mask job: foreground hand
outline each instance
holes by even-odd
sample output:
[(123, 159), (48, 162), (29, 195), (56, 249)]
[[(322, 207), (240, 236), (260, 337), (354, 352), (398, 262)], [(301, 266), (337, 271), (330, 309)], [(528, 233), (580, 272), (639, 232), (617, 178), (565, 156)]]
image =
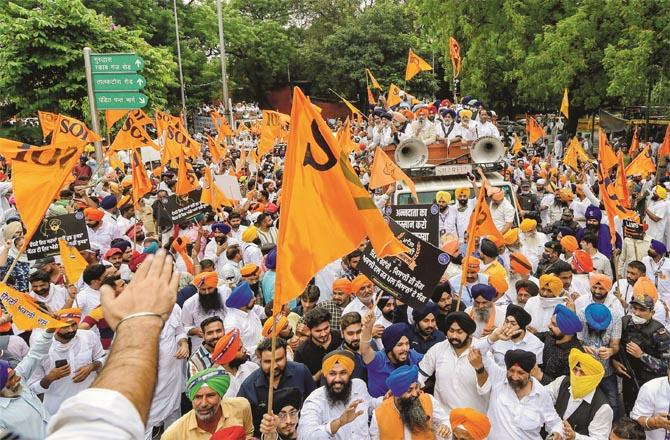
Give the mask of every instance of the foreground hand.
[(75, 371), (75, 375), (73, 376), (72, 380), (74, 383), (78, 383), (83, 381), (95, 370), (95, 366), (94, 363), (89, 363)]
[(643, 353), (640, 347), (634, 342), (628, 342), (626, 345), (626, 352), (632, 356), (638, 359), (642, 357)]
[(372, 330), (372, 337), (375, 338), (380, 338), (382, 335), (385, 329), (383, 325), (381, 324), (375, 324)]
[[(565, 435), (565, 440), (575, 440), (576, 434), (569, 423), (565, 419), (563, 422), (563, 427)], [(556, 438), (555, 435), (554, 438)]]
[(187, 358), (189, 353), (188, 345), (185, 341), (180, 343), (179, 342), (179, 347), (177, 351), (176, 351), (174, 355), (176, 359), (185, 359)]
[(163, 322), (169, 317), (175, 303), (178, 284), (178, 273), (173, 271), (173, 262), (172, 257), (167, 255), (165, 251), (161, 249), (154, 255), (149, 255), (137, 271), (130, 282), (122, 293), (117, 298), (111, 286), (103, 285), (100, 290), (101, 294), (101, 302), (105, 319), (114, 331), (120, 320), (132, 314), (144, 312), (156, 313), (162, 316)]
[(277, 434), (276, 428), (278, 424), (278, 416), (271, 414), (265, 413), (261, 421), (260, 426), (260, 431), (264, 436), (265, 439), (269, 440), (276, 439), (278, 435)]
[(354, 420), (359, 416), (363, 414), (363, 411), (356, 411), (357, 406), (363, 402), (362, 399), (357, 399), (349, 404), (345, 410), (339, 418), (340, 424), (342, 426), (352, 422)]
[(52, 382), (68, 376), (70, 375), (70, 369), (69, 364), (62, 365), (64, 366), (54, 368), (48, 373), (46, 377), (50, 383)]
[(480, 369), (484, 367), (481, 354), (480, 350), (479, 350), (475, 348), (471, 348), (469, 351), (468, 356), (468, 360), (472, 366), (472, 367), (476, 369)]
[(612, 361), (612, 365), (616, 373), (617, 373), (625, 377), (630, 379), (631, 377), (628, 373), (627, 369), (625, 367), (622, 363), (618, 361), (613, 359)]
[(665, 413), (660, 413), (662, 414), (655, 415), (651, 417), (647, 420), (647, 425), (656, 429), (663, 429), (670, 430), (670, 421)]
[(436, 433), (438, 437), (447, 438), (451, 433), (451, 432), (450, 428), (446, 425), (439, 425), (436, 430)]

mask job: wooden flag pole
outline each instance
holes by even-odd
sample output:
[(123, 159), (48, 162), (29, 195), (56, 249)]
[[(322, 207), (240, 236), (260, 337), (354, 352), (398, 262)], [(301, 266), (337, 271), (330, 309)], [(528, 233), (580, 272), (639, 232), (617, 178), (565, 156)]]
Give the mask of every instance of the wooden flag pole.
[(268, 379), (269, 386), (268, 395), (267, 413), (272, 414), (273, 399), (274, 389), (274, 371), (276, 364), (276, 358), (275, 354), (276, 346), (276, 319), (274, 313), (272, 317), (273, 320), (271, 330), (271, 361)]

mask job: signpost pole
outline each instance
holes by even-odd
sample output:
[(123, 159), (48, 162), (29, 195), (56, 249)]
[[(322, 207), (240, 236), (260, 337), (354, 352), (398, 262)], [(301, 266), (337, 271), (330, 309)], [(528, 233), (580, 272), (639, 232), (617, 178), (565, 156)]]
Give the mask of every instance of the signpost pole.
[[(87, 83), (88, 98), (89, 102), (91, 116), (91, 127), (94, 132), (100, 136), (101, 136), (101, 132), (99, 123), (93, 86), (92, 76), (91, 59), (90, 60), (92, 49), (86, 46), (83, 50), (85, 65), (85, 71)], [(102, 143), (99, 141), (94, 142), (96, 161), (98, 164), (98, 174), (102, 176), (103, 169), (102, 165), (103, 159)]]

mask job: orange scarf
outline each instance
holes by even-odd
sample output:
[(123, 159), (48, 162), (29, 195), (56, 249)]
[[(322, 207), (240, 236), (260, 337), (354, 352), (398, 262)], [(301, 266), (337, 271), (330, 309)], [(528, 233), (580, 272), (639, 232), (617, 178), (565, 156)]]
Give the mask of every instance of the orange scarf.
[[(494, 304), (490, 313), (489, 314), (489, 318), (486, 324), (484, 331), (489, 333), (495, 329), (495, 323), (496, 309), (495, 304)], [(474, 319), (474, 302), (471, 311), (470, 309), (469, 316)]]
[(186, 264), (187, 270), (191, 275), (195, 275), (194, 265), (192, 260), (185, 250), (189, 242), (188, 237), (177, 237), (172, 244), (172, 249), (180, 255)]
[[(393, 398), (390, 398), (385, 400), (379, 405), (375, 411), (376, 420), (379, 428), (379, 440), (402, 440), (404, 437), (404, 428)], [(429, 418), (430, 430), (416, 433), (412, 432), (412, 440), (435, 440), (436, 438), (432, 430), (432, 410), (433, 412), (432, 400), (428, 394), (424, 393), (419, 396), (420, 402), (426, 414)]]

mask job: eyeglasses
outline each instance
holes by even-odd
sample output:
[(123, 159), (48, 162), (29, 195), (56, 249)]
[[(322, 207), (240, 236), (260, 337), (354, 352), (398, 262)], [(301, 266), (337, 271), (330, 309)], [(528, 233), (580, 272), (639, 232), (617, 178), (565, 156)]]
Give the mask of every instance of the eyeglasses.
[(281, 411), (278, 415), (278, 417), (280, 421), (286, 421), (288, 418), (293, 419), (297, 419), (299, 414), (298, 410), (295, 410), (295, 409), (288, 412)]

